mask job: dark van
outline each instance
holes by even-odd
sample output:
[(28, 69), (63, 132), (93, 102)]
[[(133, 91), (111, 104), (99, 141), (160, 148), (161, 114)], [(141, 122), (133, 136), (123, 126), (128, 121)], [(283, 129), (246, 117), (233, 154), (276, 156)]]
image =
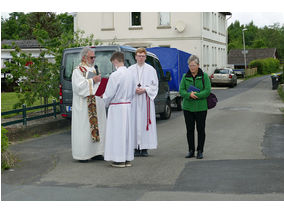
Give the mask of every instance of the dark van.
[[(71, 79), (73, 70), (79, 65), (80, 61), (80, 54), (82, 47), (77, 48), (73, 48), (65, 49), (63, 53), (62, 63), (60, 73), (60, 103), (61, 115), (67, 118), (71, 118), (72, 113), (72, 84)], [(165, 77), (160, 62), (156, 55), (150, 52), (147, 52), (146, 62), (152, 66), (156, 69), (159, 82), (159, 89), (158, 94), (155, 99), (155, 106), (156, 114), (160, 114), (161, 119), (169, 119), (171, 115), (170, 96), (168, 82), (171, 79), (169, 71)], [(136, 63), (135, 57), (135, 53), (136, 49), (128, 46), (97, 46), (91, 48), (94, 49), (96, 57), (95, 64), (101, 73), (102, 77), (108, 77), (115, 70), (110, 60), (112, 53), (116, 51), (120, 51), (124, 53), (125, 59), (125, 66), (128, 67)]]

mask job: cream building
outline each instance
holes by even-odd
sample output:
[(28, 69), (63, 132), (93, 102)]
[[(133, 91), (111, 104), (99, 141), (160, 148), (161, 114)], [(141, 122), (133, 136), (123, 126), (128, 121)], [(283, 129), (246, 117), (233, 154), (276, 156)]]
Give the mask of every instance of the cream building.
[(87, 34), (94, 34), (95, 38), (100, 40), (105, 45), (112, 44), (127, 45), (135, 47), (170, 47), (179, 49), (196, 55), (200, 57), (201, 66), (203, 70), (210, 74), (213, 72), (216, 67), (225, 67), (227, 63), (227, 21), (231, 14), (226, 12), (79, 12), (74, 14), (74, 31), (83, 30)]

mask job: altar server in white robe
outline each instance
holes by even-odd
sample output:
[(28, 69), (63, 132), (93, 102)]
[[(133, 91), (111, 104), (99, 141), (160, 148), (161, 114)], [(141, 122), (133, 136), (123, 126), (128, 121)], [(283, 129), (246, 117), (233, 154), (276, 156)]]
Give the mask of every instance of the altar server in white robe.
[(73, 70), (72, 79), (73, 100), (72, 105), (72, 153), (73, 159), (79, 160), (81, 162), (86, 162), (91, 159), (103, 160), (104, 148), (106, 118), (105, 105), (103, 99), (100, 97), (94, 96), (101, 80), (100, 74), (96, 74), (92, 78), (88, 79), (89, 72), (97, 73), (96, 72), (94, 68), (95, 54), (93, 50), (85, 46), (81, 52), (81, 62), (77, 68)]
[(131, 71), (135, 78), (136, 84), (136, 93), (135, 98), (132, 105), (132, 109), (134, 116), (134, 130), (135, 152), (135, 156), (139, 156), (148, 157), (148, 149), (157, 149), (157, 141), (156, 120), (154, 99), (158, 93), (158, 80), (156, 70), (149, 64), (145, 63), (147, 51), (143, 48), (138, 48), (136, 52), (135, 58), (137, 63), (127, 68)]
[(111, 165), (114, 167), (120, 167), (118, 168), (128, 167), (132, 166), (131, 162), (134, 158), (134, 152), (132, 120), (131, 103), (135, 95), (136, 86), (134, 77), (130, 71), (124, 66), (124, 54), (121, 52), (114, 52), (111, 58), (111, 61), (116, 69), (116, 71), (111, 74), (109, 78), (105, 93), (104, 92), (103, 98), (108, 109), (107, 123), (106, 130), (106, 135), (105, 152), (104, 159), (107, 161), (113, 161)]

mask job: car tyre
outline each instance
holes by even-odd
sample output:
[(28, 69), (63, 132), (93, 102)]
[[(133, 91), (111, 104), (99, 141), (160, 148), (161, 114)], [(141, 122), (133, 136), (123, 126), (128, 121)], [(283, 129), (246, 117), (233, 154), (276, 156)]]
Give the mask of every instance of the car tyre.
[(166, 105), (165, 103), (164, 112), (162, 113), (160, 113), (161, 119), (166, 120), (170, 118), (171, 116), (171, 106), (170, 101), (167, 101)]

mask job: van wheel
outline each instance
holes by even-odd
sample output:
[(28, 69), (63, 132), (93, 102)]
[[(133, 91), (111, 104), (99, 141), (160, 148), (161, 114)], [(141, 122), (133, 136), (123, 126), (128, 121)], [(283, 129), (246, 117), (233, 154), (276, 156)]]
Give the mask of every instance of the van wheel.
[(180, 97), (176, 97), (176, 99), (177, 111), (181, 111), (182, 109), (181, 105), (182, 103), (182, 98)]
[(161, 119), (166, 120), (170, 118), (171, 114), (171, 108), (170, 101), (167, 101), (167, 102), (164, 108), (164, 112), (162, 113), (160, 113)]

